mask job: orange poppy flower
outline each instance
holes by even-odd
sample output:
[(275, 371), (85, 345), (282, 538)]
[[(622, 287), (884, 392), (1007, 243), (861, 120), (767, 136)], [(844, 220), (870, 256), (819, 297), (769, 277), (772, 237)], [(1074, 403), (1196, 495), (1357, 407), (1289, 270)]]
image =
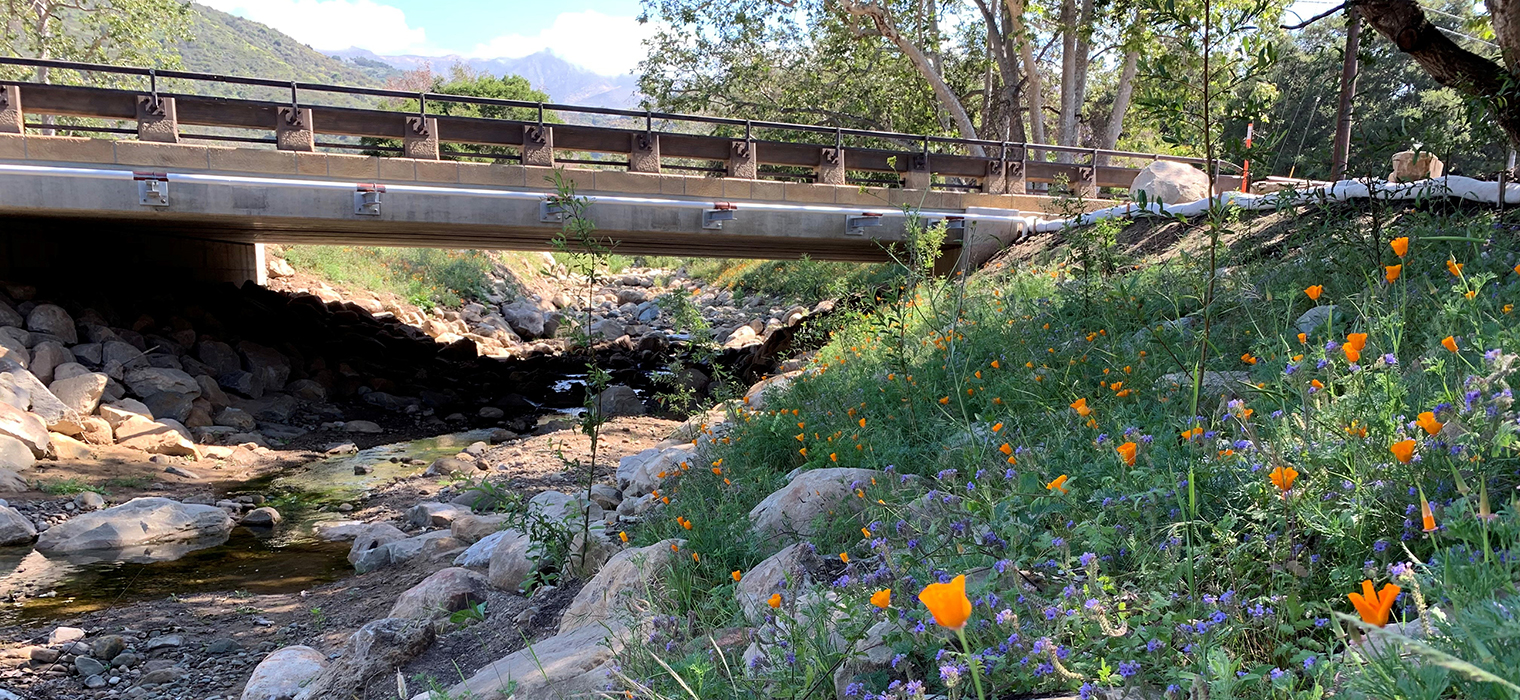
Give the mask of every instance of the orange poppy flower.
[(1129, 441), (1117, 446), (1116, 450), (1127, 466), (1134, 466), (1136, 459), (1138, 447), (1136, 443)]
[(1374, 591), (1373, 583), (1369, 580), (1364, 580), (1362, 587), (1362, 593), (1349, 593), (1348, 597), (1362, 618), (1364, 622), (1379, 627), (1386, 626), (1391, 608), (1401, 591), (1400, 587), (1391, 583), (1385, 584), (1381, 591)]
[(1313, 285), (1308, 287), (1304, 290), (1305, 294), (1310, 297), (1312, 301), (1317, 301), (1323, 293), (1323, 285)]
[(737, 570), (731, 572), (731, 577), (736, 583), (741, 581), (742, 577), (741, 571)]
[(1421, 502), (1422, 528), (1424, 532), (1433, 532), (1438, 529), (1432, 509), (1428, 501), (1421, 490)]
[(831, 461), (836, 463), (838, 462), (837, 453), (830, 453), (829, 457)]
[(949, 396), (944, 396), (938, 400), (938, 403), (942, 405), (947, 405), (949, 402)]
[(1297, 335), (1298, 340), (1302, 344), (1307, 344), (1307, 334), (1302, 332)]
[(1415, 440), (1411, 439), (1407, 439), (1391, 445), (1389, 449), (1399, 462), (1408, 464), (1411, 461), (1417, 444)]
[(1062, 474), (1046, 485), (1047, 489), (1053, 491), (1059, 490), (1063, 494), (1068, 493), (1068, 489), (1064, 486), (1068, 480), (1068, 475)]
[(1407, 254), (1409, 245), (1409, 237), (1399, 237), (1390, 241), (1390, 246), (1397, 256), (1401, 258)]
[(883, 589), (874, 593), (870, 598), (870, 602), (877, 607), (884, 610), (890, 605), (891, 589)]
[(775, 609), (780, 607), (782, 600), (780, 593), (775, 593), (767, 600), (767, 603), (771, 608)]
[(1390, 283), (1394, 282), (1399, 279), (1402, 269), (1402, 264), (1397, 264), (1395, 265), (1385, 266), (1385, 280)]
[(991, 430), (995, 433), (1001, 430), (1003, 426), (1003, 422), (998, 422), (991, 427)]
[(1257, 364), (1257, 358), (1252, 355), (1252, 354), (1248, 352), (1243, 354), (1240, 359), (1245, 363), (1249, 365), (1253, 365)]
[(1071, 404), (1070, 407), (1076, 411), (1079, 416), (1084, 417), (1088, 417), (1093, 410), (1087, 405), (1087, 399), (1085, 398), (1080, 398)]
[(1201, 436), (1205, 432), (1200, 425), (1184, 431), (1179, 435), (1185, 440), (1191, 440)]
[(963, 628), (970, 617), (972, 605), (965, 592), (965, 575), (959, 575), (947, 583), (931, 583), (919, 594), (918, 598), (932, 614), (937, 624), (948, 629), (959, 630)]
[(1269, 476), (1272, 483), (1281, 491), (1285, 493), (1291, 489), (1299, 474), (1294, 468), (1288, 467), (1278, 466)]
[(1445, 425), (1436, 419), (1433, 412), (1427, 411), (1419, 414), (1415, 422), (1430, 435), (1433, 436), (1440, 432)]
[(1012, 454), (1013, 449), (1009, 443), (1004, 443), (998, 448), (1000, 452), (1007, 456)]
[(1451, 352), (1455, 353), (1459, 351), (1458, 345), (1453, 336), (1448, 336), (1441, 341), (1441, 345)]
[(630, 538), (625, 531), (619, 531), (619, 538), (624, 544), (628, 543)]
[(1311, 380), (1310, 384), (1314, 389), (1319, 390), (1324, 390), (1324, 385), (1319, 379), (1315, 379)]
[(1461, 276), (1462, 269), (1465, 265), (1462, 263), (1458, 263), (1453, 259), (1449, 258), (1446, 262), (1446, 266), (1450, 274), (1454, 276)]

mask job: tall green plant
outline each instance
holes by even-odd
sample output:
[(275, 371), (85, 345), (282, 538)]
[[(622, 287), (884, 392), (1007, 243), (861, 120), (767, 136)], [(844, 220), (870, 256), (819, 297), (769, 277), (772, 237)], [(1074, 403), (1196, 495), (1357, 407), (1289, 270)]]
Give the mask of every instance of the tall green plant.
[(603, 412), (601, 395), (610, 383), (611, 375), (597, 363), (592, 330), (592, 310), (595, 306), (594, 297), (603, 273), (607, 268), (617, 241), (596, 236), (596, 227), (588, 215), (590, 200), (576, 194), (574, 181), (566, 178), (562, 170), (556, 169), (550, 179), (556, 191), (548, 205), (560, 212), (563, 227), (552, 243), (563, 255), (569, 269), (585, 278), (585, 297), (580, 322), (573, 331), (574, 344), (586, 354), (587, 377), (584, 401), (585, 411), (581, 419), (580, 429), (590, 440), (589, 460), (585, 467), (585, 499), (581, 535), (582, 551), (569, 553), (573, 557), (584, 557), (591, 544), (590, 535), (591, 489), (595, 482), (601, 430), (607, 419)]

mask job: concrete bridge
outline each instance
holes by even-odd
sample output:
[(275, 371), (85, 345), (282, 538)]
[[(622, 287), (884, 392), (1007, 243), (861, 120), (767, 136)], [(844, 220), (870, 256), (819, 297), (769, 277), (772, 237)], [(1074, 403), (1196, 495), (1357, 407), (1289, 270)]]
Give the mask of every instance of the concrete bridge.
[[(83, 275), (125, 263), (213, 280), (259, 279), (263, 242), (550, 250), (563, 216), (551, 198), (556, 173), (591, 201), (589, 216), (621, 254), (883, 261), (902, 236), (908, 207), (927, 219), (949, 221), (948, 259), (967, 247), (990, 247), (1018, 235), (1022, 214), (1050, 215), (1064, 207), (1099, 208), (1103, 188), (1127, 188), (1143, 162), (1161, 158), (1203, 165), (1199, 159), (1083, 149), (335, 86), (2, 57), (0, 63), (147, 83), (142, 90), (11, 82), (0, 85), (0, 275), (15, 279), (64, 270)], [(239, 99), (160, 90), (158, 82), (285, 91), (290, 100)], [(332, 106), (333, 95), (414, 102), (416, 112)], [(511, 110), (532, 120), (453, 116), (453, 104)], [(1060, 182), (1081, 196), (1062, 202), (1041, 192)], [(559, 122), (556, 116), (601, 122), (597, 125)], [(1221, 175), (1221, 187), (1238, 186), (1239, 179)]]

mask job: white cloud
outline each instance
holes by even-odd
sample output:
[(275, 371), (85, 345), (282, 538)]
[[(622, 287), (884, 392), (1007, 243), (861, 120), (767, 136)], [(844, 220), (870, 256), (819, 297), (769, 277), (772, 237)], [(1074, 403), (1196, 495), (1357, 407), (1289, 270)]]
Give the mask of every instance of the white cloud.
[(603, 75), (628, 74), (646, 54), (642, 41), (655, 33), (653, 24), (640, 24), (635, 18), (611, 16), (593, 10), (560, 13), (549, 26), (530, 36), (518, 34), (503, 35), (475, 47), (468, 55), (480, 58), (517, 58), (547, 49), (567, 61)]
[(268, 25), (318, 50), (338, 50), (353, 47), (367, 49), (379, 54), (418, 53), (437, 53), (427, 48), (425, 29), (410, 26), (402, 10), (370, 0), (199, 0), (213, 8)]

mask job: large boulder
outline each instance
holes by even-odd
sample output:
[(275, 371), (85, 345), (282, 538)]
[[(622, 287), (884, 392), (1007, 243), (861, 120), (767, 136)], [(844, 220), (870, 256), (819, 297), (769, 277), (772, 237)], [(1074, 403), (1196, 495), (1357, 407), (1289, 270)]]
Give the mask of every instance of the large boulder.
[(1387, 179), (1391, 182), (1400, 183), (1439, 177), (1444, 173), (1444, 163), (1432, 153), (1427, 150), (1398, 152), (1392, 156), (1392, 171)]
[[(31, 354), (25, 343), (18, 339), (13, 334), (0, 332), (0, 359), (10, 360), (24, 367), (30, 366)], [(0, 329), (1, 330), (17, 330), (15, 329)]]
[(743, 400), (745, 406), (754, 411), (764, 410), (768, 396), (783, 392), (803, 374), (804, 370), (795, 370), (769, 377), (753, 385), (747, 390)]
[[(450, 690), (450, 697), (495, 697), (499, 694), (509, 694), (516, 700), (556, 700), (564, 698), (595, 697), (607, 682), (607, 673), (636, 614), (633, 603), (662, 575), (685, 540), (667, 540), (647, 547), (625, 550), (612, 558), (577, 595), (563, 616), (559, 634), (493, 662)], [(431, 693), (421, 693), (410, 700), (429, 700)]]
[(238, 350), (242, 356), (247, 370), (260, 380), (265, 391), (278, 391), (284, 387), (291, 372), (291, 364), (288, 358), (278, 351), (249, 341), (243, 341), (238, 344)]
[(54, 370), (61, 365), (76, 362), (73, 355), (61, 342), (49, 340), (37, 344), (31, 350), (32, 355), (31, 362), (28, 367), (37, 378), (45, 384), (50, 383), (55, 379)]
[(760, 624), (771, 610), (767, 601), (774, 594), (780, 593), (785, 596), (803, 588), (808, 582), (808, 572), (820, 564), (814, 549), (810, 543), (796, 543), (785, 548), (745, 572), (736, 586), (735, 596), (741, 610), (752, 623)]
[[(486, 698), (509, 697), (513, 700), (558, 700), (601, 697), (614, 656), (622, 647), (621, 630), (610, 630), (598, 625), (589, 625), (540, 641), (489, 664), (461, 683), (448, 690), (447, 698)], [(439, 696), (428, 691), (414, 696), (410, 700), (433, 700)]]
[(671, 446), (662, 448), (657, 446), (620, 459), (616, 472), (616, 477), (624, 498), (636, 498), (657, 489), (666, 477), (676, 474), (680, 469), (681, 463), (694, 459), (695, 446), (688, 442), (684, 442)]
[[(508, 530), (497, 530), (476, 541), (454, 559), (453, 564), (456, 566), (479, 569), (488, 569), (498, 543), (509, 537), (518, 533)], [(4, 486), (0, 484), (0, 491), (3, 491)], [(27, 490), (23, 482), (22, 490)], [(522, 584), (520, 578), (516, 585)]]
[(62, 307), (52, 304), (40, 304), (32, 309), (27, 318), (27, 329), (34, 332), (46, 333), (62, 339), (66, 344), (71, 345), (78, 343), (78, 335), (74, 320)]
[(0, 468), (0, 493), (18, 493), (30, 490), (30, 485), (18, 474), (10, 468)]
[(128, 371), (122, 380), (135, 395), (145, 398), (161, 392), (172, 392), (190, 395), (192, 399), (200, 395), (200, 385), (190, 374), (178, 369), (154, 367), (146, 367)]
[(421, 620), (428, 620), (444, 617), (486, 600), (487, 584), (484, 577), (465, 568), (451, 567), (436, 572), (400, 595), (386, 617)]
[(1140, 192), (1145, 192), (1147, 201), (1164, 203), (1169, 205), (1195, 202), (1209, 198), (1210, 187), (1208, 177), (1204, 172), (1188, 164), (1162, 160), (1157, 160), (1149, 164), (1134, 177), (1129, 193), (1133, 198)]
[(0, 402), (0, 435), (8, 436), (19, 441), (29, 449), (35, 457), (43, 457), (49, 453), (51, 441), (46, 424), (37, 416), (23, 411), (8, 403)]
[(347, 558), (350, 564), (357, 564), (366, 553), (390, 543), (406, 539), (406, 534), (394, 526), (384, 523), (375, 523), (368, 526), (359, 531), (353, 539), (353, 543)]
[(27, 518), (14, 509), (7, 506), (0, 506), (0, 546), (10, 546), (30, 544), (37, 534), (35, 527)]
[(534, 556), (532, 540), (526, 535), (518, 531), (508, 529), (487, 538), (496, 540), (489, 547), (489, 559), (487, 567), (487, 580), (493, 586), (506, 591), (517, 591), (523, 583), (537, 568), (538, 564)]
[(109, 381), (109, 377), (103, 373), (90, 372), (60, 379), (55, 379), (49, 386), (50, 392), (67, 407), (81, 415), (88, 415), (94, 413)]
[(18, 398), (24, 394), (27, 398), (28, 406), (27, 410), (41, 419), (47, 429), (56, 432), (72, 435), (79, 435), (84, 430), (80, 422), (80, 415), (54, 396), (42, 382), (28, 370), (9, 360), (0, 359), (0, 388), (4, 388), (6, 394)]
[(501, 306), (501, 313), (508, 326), (523, 339), (533, 339), (545, 336), (545, 317), (543, 312), (533, 303), (525, 299)]
[(625, 385), (612, 385), (597, 396), (598, 409), (603, 418), (611, 418), (621, 416), (632, 416), (643, 415), (646, 410), (642, 400), (633, 388)]
[(132, 415), (118, 425), (114, 431), (117, 445), (139, 450), (152, 454), (198, 457), (199, 453), (188, 428), (172, 418), (152, 420), (136, 415)]
[(24, 471), (34, 466), (36, 462), (36, 456), (31, 449), (23, 442), (9, 435), (0, 435), (0, 468), (16, 471)]
[(289, 700), (298, 694), (305, 685), (325, 669), (328, 664), (324, 654), (308, 646), (291, 646), (278, 649), (268, 655), (254, 670), (243, 690), (240, 700)]
[(238, 372), (242, 370), (242, 361), (236, 351), (228, 344), (213, 340), (203, 340), (196, 345), (196, 355), (201, 362), (214, 369), (216, 375), (220, 375), (233, 372)]
[(560, 629), (561, 634), (585, 626), (616, 626), (630, 622), (637, 609), (635, 600), (647, 594), (648, 587), (665, 573), (675, 556), (687, 556), (678, 550), (686, 544), (685, 540), (669, 539), (646, 547), (626, 549), (613, 556), (574, 598), (562, 617)]
[(364, 690), (372, 681), (383, 680), (393, 683), (397, 670), (430, 646), (435, 638), (433, 627), (424, 621), (388, 617), (369, 622), (353, 634), (340, 656), (312, 680), (296, 695), (294, 700), (331, 700), (364, 696)]
[(766, 497), (750, 511), (749, 518), (755, 531), (765, 536), (789, 536), (808, 537), (815, 533), (814, 523), (822, 516), (832, 513), (855, 498), (855, 490), (869, 484), (874, 478), (887, 476), (882, 472), (867, 469), (845, 468), (829, 468), (801, 472), (789, 483)]
[(163, 497), (143, 497), (108, 509), (79, 515), (43, 532), (36, 545), (37, 550), (46, 553), (66, 553), (123, 549), (131, 547), (196, 540), (225, 538), (233, 528), (233, 521), (225, 510), (213, 506), (181, 503)]

